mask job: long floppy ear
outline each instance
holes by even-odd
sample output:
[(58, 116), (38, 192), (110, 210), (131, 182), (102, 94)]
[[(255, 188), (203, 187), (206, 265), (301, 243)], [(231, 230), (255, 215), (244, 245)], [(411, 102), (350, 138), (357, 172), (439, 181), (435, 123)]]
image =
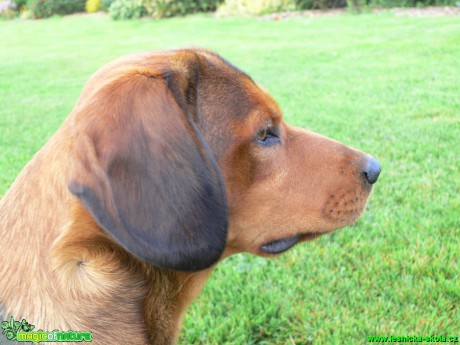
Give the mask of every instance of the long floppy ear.
[(180, 270), (199, 270), (209, 267), (220, 258), (226, 243), (228, 219), (227, 204), (223, 180), (215, 159), (203, 137), (194, 124), (192, 116), (200, 65), (198, 58), (194, 52), (178, 54), (162, 66), (151, 67), (156, 64), (136, 64), (126, 67), (115, 66), (114, 71), (104, 72), (102, 80), (93, 80), (91, 94), (80, 100), (71, 119), (72, 132), (70, 162), (67, 178), (69, 191), (79, 199), (100, 225), (121, 245), (140, 259), (158, 267)]

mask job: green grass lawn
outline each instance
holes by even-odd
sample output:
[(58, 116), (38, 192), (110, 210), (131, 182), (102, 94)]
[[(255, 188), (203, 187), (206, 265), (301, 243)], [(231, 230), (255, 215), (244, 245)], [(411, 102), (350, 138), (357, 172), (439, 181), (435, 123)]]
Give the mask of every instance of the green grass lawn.
[(283, 21), (279, 22), (253, 19), (218, 19), (202, 16), (156, 21), (114, 22), (107, 18), (91, 17), (52, 18), (48, 20), (0, 22), (0, 196), (4, 193), (27, 161), (52, 135), (75, 104), (83, 85), (90, 75), (106, 62), (128, 53), (193, 45), (214, 49), (250, 74), (278, 100), (288, 122), (329, 136), (374, 155), (382, 164), (382, 174), (373, 192), (366, 212), (357, 224), (318, 240), (300, 245), (274, 261), (241, 254), (227, 259), (217, 268), (200, 297), (188, 310), (180, 340), (180, 344), (367, 344), (367, 335), (460, 335), (460, 276), (459, 259), (460, 237), (460, 18), (401, 18), (385, 13)]

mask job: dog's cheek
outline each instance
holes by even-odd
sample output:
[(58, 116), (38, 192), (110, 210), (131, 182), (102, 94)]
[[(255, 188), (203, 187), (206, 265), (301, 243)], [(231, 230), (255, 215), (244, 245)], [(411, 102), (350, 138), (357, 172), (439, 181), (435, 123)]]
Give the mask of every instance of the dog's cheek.
[(238, 146), (232, 151), (229, 152), (221, 161), (220, 167), (225, 180), (229, 202), (247, 192), (250, 188), (254, 181), (254, 176), (256, 168), (256, 165), (249, 150), (248, 145), (243, 144)]

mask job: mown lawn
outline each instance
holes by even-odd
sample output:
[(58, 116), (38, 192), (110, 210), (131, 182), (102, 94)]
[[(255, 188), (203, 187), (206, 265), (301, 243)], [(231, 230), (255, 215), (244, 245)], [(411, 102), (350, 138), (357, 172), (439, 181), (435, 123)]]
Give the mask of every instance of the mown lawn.
[(241, 254), (226, 260), (217, 268), (200, 297), (188, 310), (180, 340), (181, 344), (366, 344), (368, 335), (460, 335), (460, 270), (459, 266), (460, 216), (460, 18), (398, 18), (386, 13), (281, 21), (266, 21), (254, 19), (217, 19), (203, 16), (157, 21), (114, 22), (107, 18), (91, 17), (73, 17), (24, 22), (0, 22), (0, 195), (5, 192), (23, 166), (54, 132), (74, 105), (87, 78), (103, 64), (122, 55), (139, 51), (196, 45), (214, 49), (245, 70), (273, 94), (280, 104), (289, 122), (321, 133), (372, 154), (380, 160), (383, 170), (364, 215), (357, 224), (316, 241), (301, 245), (274, 261)]

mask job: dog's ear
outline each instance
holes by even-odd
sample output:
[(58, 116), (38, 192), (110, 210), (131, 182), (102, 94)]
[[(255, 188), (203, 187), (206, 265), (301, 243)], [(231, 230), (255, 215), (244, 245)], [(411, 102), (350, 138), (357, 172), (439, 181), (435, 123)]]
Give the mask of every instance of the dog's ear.
[(226, 243), (228, 216), (224, 183), (215, 159), (193, 120), (197, 82), (200, 72), (199, 58), (192, 52), (182, 52), (170, 57), (159, 57), (152, 63), (117, 66), (94, 77), (89, 83), (90, 92), (84, 92), (69, 121), (72, 132), (69, 169), (67, 175), (68, 187), (71, 193), (76, 196), (102, 227), (121, 245), (140, 259), (158, 267), (180, 270), (199, 270), (209, 267), (220, 258)]

